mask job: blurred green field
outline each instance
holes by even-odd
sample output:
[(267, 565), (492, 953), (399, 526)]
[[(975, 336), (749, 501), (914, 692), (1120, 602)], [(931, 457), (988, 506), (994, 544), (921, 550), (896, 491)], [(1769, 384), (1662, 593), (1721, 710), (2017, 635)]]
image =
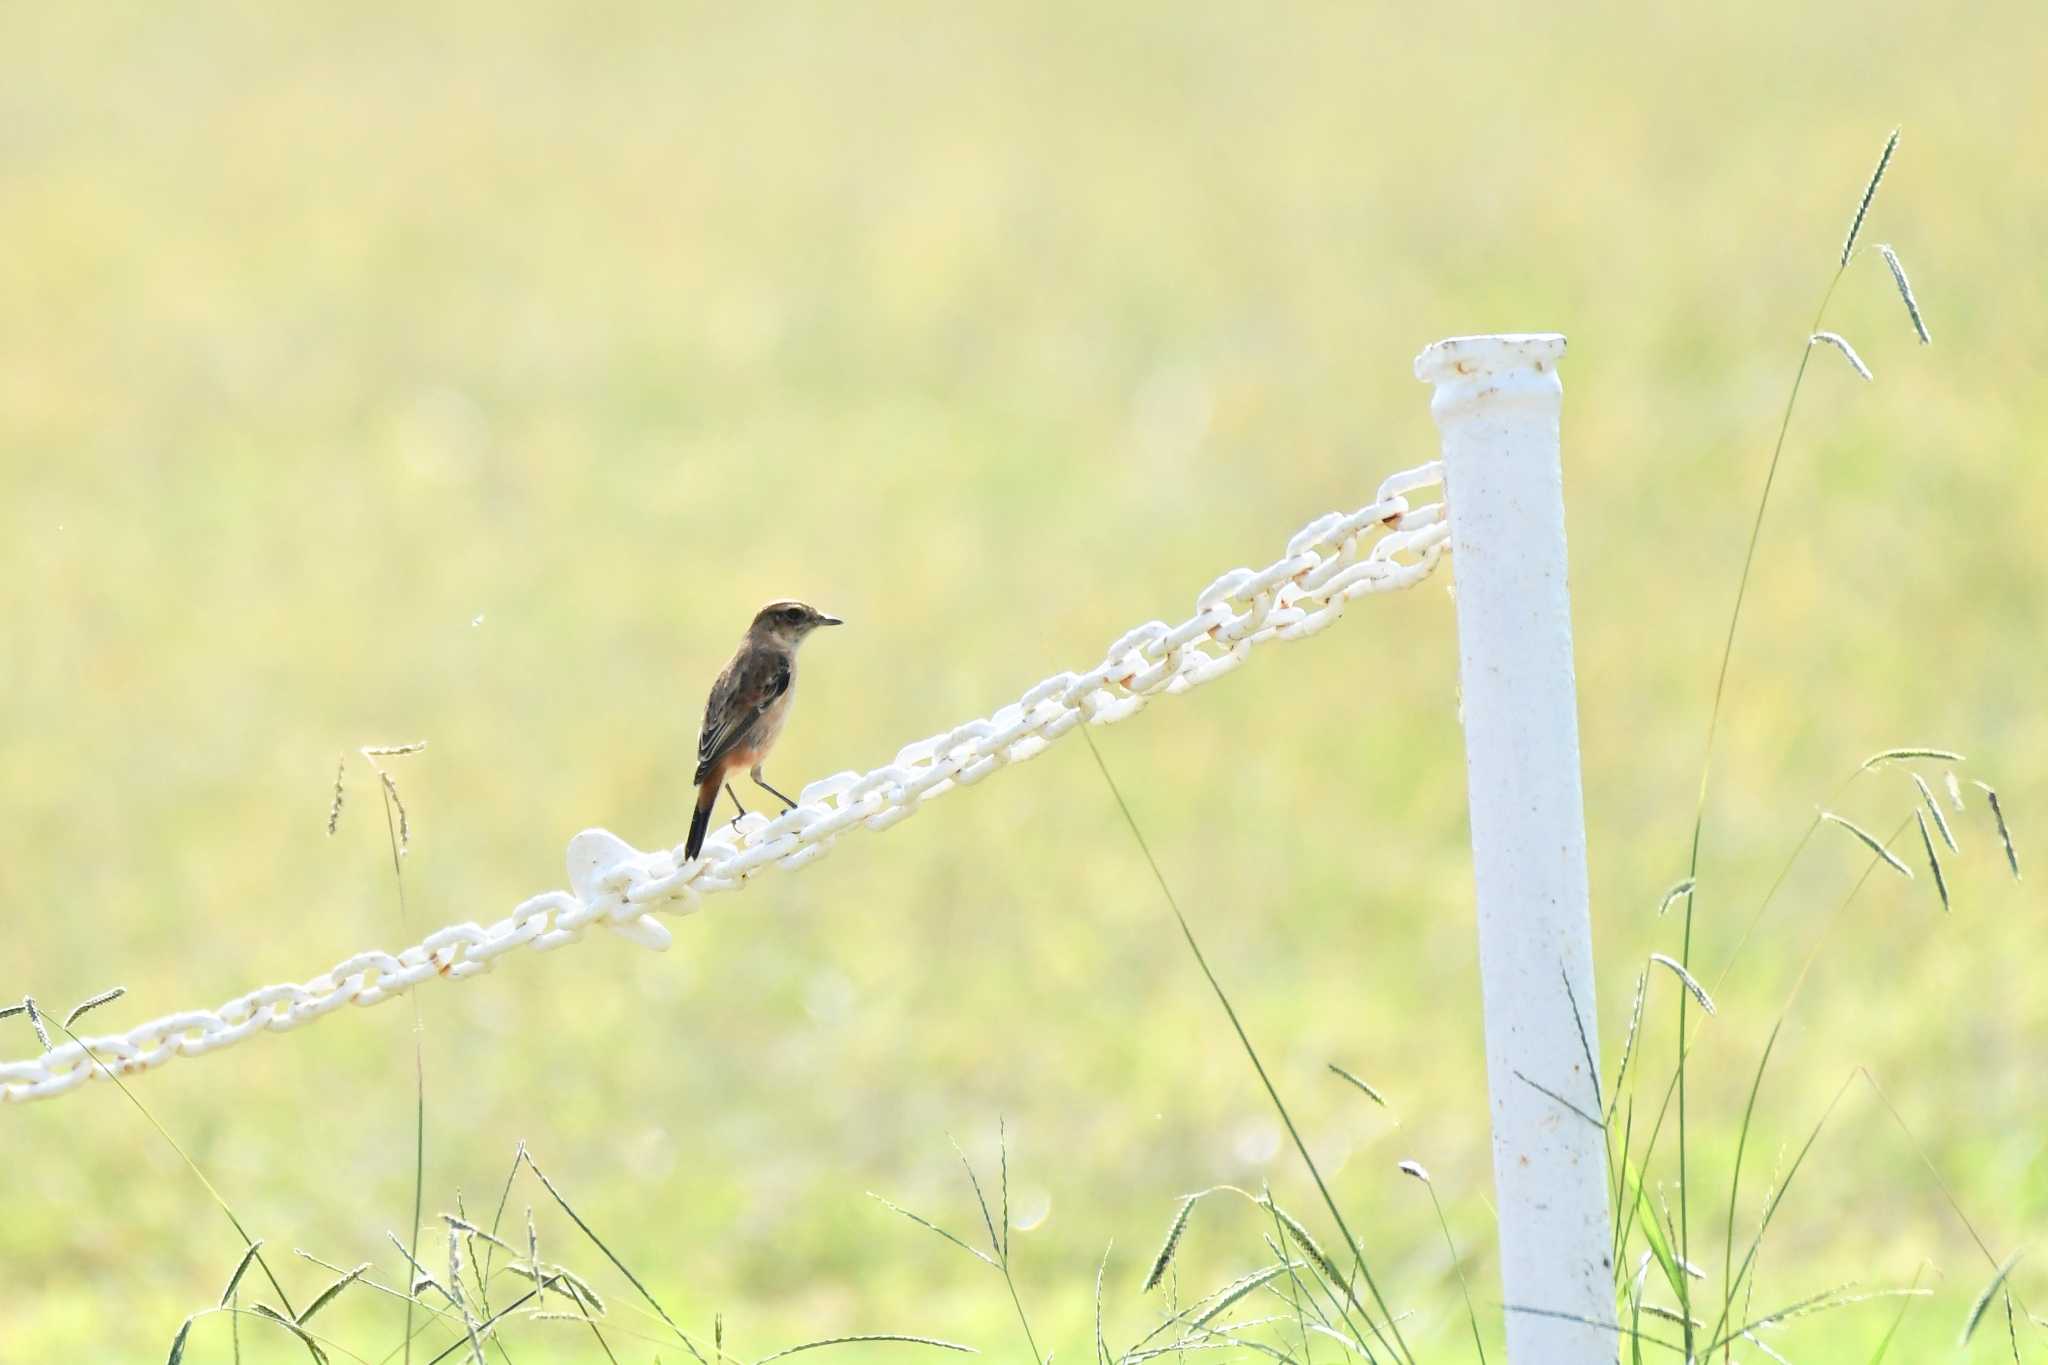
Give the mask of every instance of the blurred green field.
[[(1683, 870), (1713, 671), (1768, 447), (1807, 325), (1884, 134), (1906, 133), (1866, 235), (1903, 253), (1935, 337), (1919, 348), (1876, 257), (1858, 261), (1829, 312), (1877, 378), (1817, 355), (1787, 453), (1731, 678), (1693, 952), (1711, 980), (1816, 806), (1869, 751), (1901, 743), (1955, 746), (2005, 795), (2026, 857), (2048, 858), (2041, 622), (2048, 587), (2043, 178), (2048, 26), (2036, 5), (1702, 7), (986, 6), (18, 5), (0, 23), (0, 899), (8, 907), (0, 993), (65, 1003), (123, 984), (100, 1029), (204, 1004), (559, 887), (568, 836), (599, 824), (646, 848), (681, 840), (702, 693), (753, 606), (793, 592), (853, 623), (809, 646), (805, 696), (769, 774), (784, 784), (875, 762), (1190, 604), (1196, 589), (1435, 447), (1414, 351), (1453, 332), (1566, 331), (1566, 455), (1603, 1043), (1611, 1068), (1640, 963), (1678, 938), (1655, 900)], [(1079, 741), (811, 867), (715, 903), (658, 956), (608, 937), (424, 993), (427, 1213), (492, 1200), (520, 1139), (674, 1314), (744, 1354), (843, 1331), (920, 1331), (1024, 1358), (1001, 1280), (865, 1197), (882, 1193), (964, 1233), (977, 1219), (947, 1135), (988, 1169), (1006, 1122), (1019, 1289), (1042, 1347), (1087, 1357), (1099, 1257), (1112, 1344), (1151, 1323), (1137, 1286), (1181, 1193), (1228, 1179), (1313, 1212), (1313, 1195)], [(1498, 1307), (1452, 616), (1442, 578), (1099, 739), (1426, 1359), (1469, 1355), (1456, 1281), (1408, 1157), (1432, 1170), (1489, 1324)], [(2006, 878), (1977, 806), (1945, 918), (1926, 884), (1881, 877), (1825, 931), (1864, 862), (1846, 836), (1816, 842), (1725, 984), (1694, 1057), (1694, 1254), (1717, 1276), (1727, 1171), (1756, 1056), (1802, 965), (1819, 950), (1761, 1091), (1740, 1222), (1854, 1067), (1876, 1075), (1995, 1258), (2030, 1240), (2048, 1209), (2040, 895)], [(240, 1244), (199, 1185), (111, 1085), (0, 1113), (0, 1361), (160, 1360), (182, 1315), (217, 1298)], [(412, 1203), (412, 1011), (364, 1010), (141, 1079), (135, 1090), (224, 1190), (301, 1303), (326, 1277), (288, 1249), (390, 1269)], [(1860, 1085), (1842, 1102), (1765, 1245), (1758, 1309), (1838, 1285), (1923, 1283), (1896, 1358), (1947, 1354), (1991, 1265), (1900, 1128)], [(323, 830), (336, 754), (421, 737), (433, 747), (400, 770), (415, 829), (401, 928), (373, 786), (357, 763), (340, 834)], [(1884, 1303), (1794, 1324), (1777, 1341), (1798, 1362), (1866, 1359), (1895, 1310)], [(1188, 1291), (1259, 1258), (1255, 1217), (1203, 1212), (1180, 1254)], [(322, 1321), (369, 1360), (398, 1343), (398, 1306), (351, 1294)], [(560, 1323), (507, 1337), (518, 1365), (603, 1358)], [(1857, 787), (1848, 813), (1888, 831), (1912, 795), (1899, 773)], [(195, 1328), (192, 1360), (230, 1358), (219, 1318)], [(1670, 1064), (1669, 1009), (1644, 1040), (1653, 1078)], [(1335, 1060), (1387, 1093), (1383, 1112), (1328, 1074)], [(304, 1358), (249, 1328), (245, 1360)], [(2022, 1263), (2014, 1284), (2048, 1312), (2048, 1281)], [(2002, 1322), (1965, 1354), (2005, 1353)], [(36, 1046), (17, 1017), (0, 1054)]]

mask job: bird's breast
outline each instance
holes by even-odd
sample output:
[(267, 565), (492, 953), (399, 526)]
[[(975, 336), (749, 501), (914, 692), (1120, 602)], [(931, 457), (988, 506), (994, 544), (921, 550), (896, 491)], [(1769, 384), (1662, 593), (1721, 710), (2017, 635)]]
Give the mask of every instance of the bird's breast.
[(755, 757), (750, 761), (755, 761), (773, 745), (784, 725), (790, 708), (791, 693), (786, 691), (761, 713), (746, 741), (746, 747), (754, 751)]

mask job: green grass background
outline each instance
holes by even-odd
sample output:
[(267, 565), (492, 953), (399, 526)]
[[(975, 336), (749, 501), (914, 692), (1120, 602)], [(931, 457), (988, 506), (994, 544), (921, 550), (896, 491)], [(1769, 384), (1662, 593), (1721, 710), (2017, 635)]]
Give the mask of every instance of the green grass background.
[[(2000, 788), (2044, 870), (2040, 613), (2048, 578), (2042, 131), (2048, 27), (2032, 5), (1302, 6), (18, 5), (0, 15), (0, 873), (6, 994), (66, 1003), (124, 984), (101, 1029), (220, 999), (565, 884), (559, 850), (590, 824), (651, 848), (681, 840), (702, 693), (754, 605), (794, 592), (852, 622), (809, 646), (803, 699), (770, 774), (799, 785), (988, 710), (1148, 617), (1182, 618), (1199, 587), (1435, 448), (1413, 352), (1453, 332), (1566, 331), (1566, 463), (1603, 1046), (1611, 1068), (1639, 964), (1677, 939), (1655, 899), (1682, 872), (1714, 665), (1771, 433), (1854, 200), (1890, 127), (1906, 133), (1866, 234), (1904, 254), (1936, 340), (1920, 349), (1876, 257), (1858, 261), (1831, 311), (1878, 381), (1819, 354), (1795, 423), (1736, 658), (1706, 841), (1695, 960), (1714, 973), (1818, 801), (1874, 748), (1945, 743)], [(743, 1352), (846, 1330), (921, 1330), (1022, 1358), (1009, 1300), (994, 1275), (865, 1198), (877, 1190), (965, 1233), (972, 1210), (947, 1134), (985, 1164), (1007, 1119), (1018, 1285), (1042, 1344), (1083, 1359), (1103, 1246), (1112, 1342), (1151, 1321), (1135, 1287), (1181, 1192), (1224, 1179), (1314, 1201), (1081, 743), (681, 922), (666, 956), (606, 937), (424, 993), (428, 1212), (493, 1195), (519, 1138), (693, 1332), (719, 1312)], [(1392, 1169), (1412, 1157), (1435, 1173), (1482, 1305), (1498, 1303), (1451, 604), (1443, 580), (1355, 607), (1339, 629), (1100, 736), (1174, 884), (1428, 1359), (1466, 1358), (1457, 1287), (1422, 1190)], [(1925, 885), (1882, 878), (1823, 936), (1863, 857), (1839, 830), (1817, 841), (1727, 983), (1695, 1056), (1695, 1224), (1716, 1227), (1750, 1069), (1801, 962), (1820, 951), (1762, 1092), (1741, 1219), (1851, 1069), (1872, 1068), (1997, 1256), (2037, 1235), (2047, 1203), (2039, 894), (2005, 878), (1978, 805), (1946, 918)], [(239, 1245), (201, 1189), (111, 1085), (0, 1113), (0, 1360), (159, 1359), (182, 1315), (217, 1296)], [(136, 1090), (224, 1189), (302, 1303), (324, 1279), (287, 1247), (354, 1264), (411, 1214), (412, 1014), (405, 1005), (344, 1015), (138, 1080)], [(1891, 1119), (1854, 1089), (1765, 1244), (1759, 1308), (1849, 1280), (1934, 1287), (1906, 1319), (1903, 1358), (1943, 1357), (1990, 1268)], [(323, 832), (336, 754), (424, 736), (433, 747), (400, 769), (414, 824), (410, 934), (400, 926), (373, 787), (357, 762), (339, 836)], [(1255, 1218), (1202, 1212), (1181, 1255), (1191, 1289), (1253, 1262)], [(1806, 1323), (1780, 1339), (1799, 1361), (1865, 1359), (1892, 1311), (1883, 1305)], [(398, 1341), (396, 1305), (351, 1295), (323, 1320), (370, 1360)], [(1849, 813), (1888, 831), (1911, 793), (1898, 773), (1860, 786)], [(559, 1324), (509, 1339), (519, 1363), (597, 1356)], [(1668, 1072), (1670, 995), (1658, 994), (1646, 1075)], [(1325, 1071), (1335, 1060), (1390, 1096), (1380, 1112)], [(195, 1330), (197, 1359), (228, 1358), (218, 1318)], [(250, 1330), (246, 1359), (289, 1355)]]

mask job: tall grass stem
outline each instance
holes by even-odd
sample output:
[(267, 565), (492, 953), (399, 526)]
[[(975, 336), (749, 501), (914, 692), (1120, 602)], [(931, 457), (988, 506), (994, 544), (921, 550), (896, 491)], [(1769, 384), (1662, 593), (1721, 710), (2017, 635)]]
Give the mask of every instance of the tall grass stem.
[(1413, 1365), (1415, 1359), (1404, 1340), (1394, 1316), (1377, 1285), (1366, 1258), (1257, 1053), (1223, 987), (1206, 960), (1190, 926), (1132, 812), (1085, 723), (1079, 727), (1098, 768), (1172, 912), (1189, 950), (1218, 1000), (1335, 1223), (1343, 1237), (1392, 1338), (1391, 1344), (1368, 1313), (1367, 1322), (1376, 1337), (1400, 1358)]

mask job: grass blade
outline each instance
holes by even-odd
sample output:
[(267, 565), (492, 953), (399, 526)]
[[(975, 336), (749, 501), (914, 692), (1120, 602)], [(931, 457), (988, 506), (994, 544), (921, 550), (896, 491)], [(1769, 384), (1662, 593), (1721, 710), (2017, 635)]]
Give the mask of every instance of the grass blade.
[(326, 830), (327, 834), (331, 837), (336, 833), (344, 805), (344, 780), (346, 759), (344, 754), (338, 758)]
[[(492, 1220), (491, 1229), (494, 1236), (502, 1223), (502, 1219), (509, 1200), (509, 1193), (521, 1163), (515, 1155)], [(487, 1283), (490, 1277), (491, 1248), (487, 1245), (479, 1272)]]
[(1919, 774), (1915, 773), (1913, 779), (1943, 841), (1952, 853), (1960, 853), (1951, 829), (1932, 788)]
[(1916, 1271), (1907, 1296), (1903, 1298), (1897, 1313), (1879, 1341), (1867, 1365), (1882, 1365), (1906, 1313), (1913, 1304), (1912, 1292), (1917, 1290), (1920, 1277), (1926, 1268), (1924, 1262)]
[[(64, 1028), (67, 1037), (86, 1051), (107, 1079), (113, 1082), (119, 1091), (181, 1159), (211, 1197), (246, 1246), (257, 1240), (250, 1237), (229, 1204), (199, 1166), (118, 1074), (112, 1070), (69, 1028)], [(263, 1258), (257, 1253), (256, 1262), (287, 1311), (291, 1311), (290, 1300)]]
[[(493, 1234), (470, 1223), (459, 1215), (453, 1215), (442, 1213), (441, 1217), (445, 1224), (462, 1234), (466, 1239), (481, 1238), (489, 1245), (516, 1254), (515, 1249)], [(473, 1246), (469, 1253), (473, 1263), (475, 1259)]]
[(1333, 1285), (1342, 1286), (1346, 1278), (1312, 1235), (1296, 1217), (1278, 1206), (1268, 1197), (1262, 1201), (1270, 1213), (1282, 1223), (1289, 1236), (1308, 1257), (1310, 1261)]
[(586, 1315), (607, 1316), (608, 1309), (603, 1299), (587, 1281), (566, 1267), (557, 1265), (548, 1268), (549, 1279), (558, 1279), (568, 1290), (568, 1296)]
[(49, 1035), (43, 1023), (43, 1016), (33, 996), (23, 996), (22, 1006), (45, 1052), (50, 1051), (52, 1046)]
[[(1756, 506), (1719, 661), (1703, 751), (1686, 875), (1696, 878), (1701, 860), (1707, 803), (1720, 718), (1723, 714), (1733, 653), (1770, 501), (1812, 352), (1812, 340), (1803, 348), (1789, 391)], [(1687, 1177), (1686, 1107), (1687, 1101), (1686, 996), (1678, 1001), (1679, 1053), (1672, 1087), (1677, 1103), (1679, 1140), (1677, 1155), (1681, 1248), (1689, 1245), (1689, 1183)], [(1820, 332), (1832, 296), (1840, 283), (1879, 183), (1897, 146), (1899, 132), (1895, 129), (1865, 190), (1845, 240), (1841, 260), (1822, 295), (1809, 334)], [(1680, 960), (1690, 962), (1694, 909), (1693, 898), (1687, 897)], [(1695, 1355), (1694, 1331), (1686, 1325), (1682, 1352), (1688, 1357)]]
[(1644, 1339), (1641, 1329), (1642, 1302), (1641, 1285), (1639, 1280), (1631, 1296), (1631, 1312), (1628, 1332), (1631, 1350), (1630, 1365), (1643, 1365), (1642, 1347)]
[(1689, 1293), (1676, 1259), (1666, 1241), (1660, 1221), (1642, 1184), (1640, 1175), (1631, 1161), (1625, 1164), (1627, 1184), (1638, 1214), (1637, 1225), (1641, 1227), (1648, 1250), (1662, 1271), (1677, 1301), (1683, 1304), (1688, 1301)]
[(401, 756), (416, 754), (425, 750), (430, 742), (422, 740), (393, 745), (362, 746), (358, 751), (366, 758)]
[(1552, 1089), (1538, 1082), (1516, 1068), (1512, 1073), (1515, 1078), (1590, 1125), (1597, 1129), (1605, 1126), (1601, 1118), (1588, 1112)]
[(1998, 1294), (2015, 1263), (2019, 1260), (2021, 1252), (2015, 1251), (1999, 1265), (1993, 1278), (1985, 1287), (1974, 1303), (1964, 1325), (1958, 1341), (1958, 1348), (1967, 1345), (1982, 1319), (1990, 1303)]
[(1607, 1123), (1611, 1123), (1617, 1106), (1623, 1093), (1634, 1046), (1640, 1026), (1645, 1000), (1648, 975), (1646, 966), (1639, 974), (1629, 1021), (1611, 1098), (1604, 1117)]
[(1843, 246), (1840, 263), (1844, 268), (1848, 264), (1865, 219), (1899, 142), (1900, 130), (1894, 129), (1887, 140), (1879, 161), (1867, 185), (1851, 223)]
[(1353, 1073), (1334, 1063), (1327, 1063), (1328, 1069), (1357, 1088), (1376, 1104), (1382, 1107), (1388, 1107), (1385, 1099), (1375, 1088)]
[(888, 1342), (926, 1346), (941, 1350), (971, 1354), (977, 1353), (974, 1348), (940, 1339), (906, 1334), (878, 1333), (851, 1335), (808, 1342), (787, 1348), (761, 1358), (755, 1365), (764, 1365), (768, 1362), (811, 1350), (844, 1345)]
[(1095, 1283), (1094, 1304), (1095, 1343), (1098, 1365), (1114, 1365), (1107, 1350), (1103, 1332), (1102, 1317), (1102, 1285), (1106, 1270), (1107, 1260), (1114, 1246), (1113, 1238), (1106, 1246), (1103, 1258), (1099, 1264)]
[(1882, 842), (1853, 822), (1832, 812), (1821, 811), (1821, 820), (1843, 827), (1862, 842), (1878, 857), (1907, 879), (1913, 879), (1913, 872), (1902, 860), (1888, 850)]
[(1674, 884), (1661, 898), (1657, 912), (1660, 918), (1667, 912), (1671, 905), (1680, 899), (1690, 895), (1696, 887), (1696, 877), (1687, 877)]
[(1882, 751), (1865, 760), (1860, 769), (1867, 770), (1889, 763), (1925, 759), (1959, 762), (1965, 761), (1964, 755), (1939, 748), (1901, 747)]
[(260, 1238), (247, 1245), (218, 1301), (219, 1306), (226, 1306), (234, 1295), (242, 1278), (250, 1265), (258, 1255), (262, 1242)]
[(311, 1335), (290, 1318), (265, 1304), (255, 1302), (249, 1310), (257, 1315), (271, 1321), (300, 1339), (312, 1354), (315, 1360), (324, 1363), (328, 1358)]
[(1944, 912), (1950, 912), (1951, 908), (1949, 892), (1939, 858), (1930, 835), (1924, 813), (1916, 809), (1915, 816), (1924, 849)]
[(1751, 1340), (1755, 1330), (1762, 1327), (1779, 1325), (1797, 1318), (1829, 1311), (1846, 1306), (1888, 1298), (1928, 1295), (1932, 1291), (1918, 1290), (1881, 1290), (1865, 1293), (1852, 1293), (1854, 1281), (1822, 1292), (1757, 1317), (1731, 1332), (1713, 1339), (1708, 1348), (1709, 1352), (1719, 1350), (1737, 1340)]
[(1662, 953), (1652, 953), (1649, 961), (1665, 966), (1677, 976), (1685, 988), (1708, 1015), (1715, 1015), (1716, 1009), (1713, 1002), (1705, 990), (1680, 962)]
[(371, 1263), (364, 1262), (342, 1275), (312, 1300), (295, 1320), (302, 1325), (353, 1283), (371, 1269)]
[(1732, 1314), (1735, 1289), (1732, 1274), (1733, 1231), (1743, 1159), (1763, 1076), (1784, 1020), (1781, 1014), (1774, 1024), (1759, 1060), (1741, 1122), (1732, 1173), (1724, 1238), (1724, 1321)]
[(1880, 243), (1878, 249), (1891, 273), (1915, 331), (1922, 345), (1931, 344), (1931, 338), (1922, 318), (1913, 290), (1899, 257), (1890, 245)]
[(1283, 1261), (1248, 1274), (1217, 1292), (1213, 1302), (1189, 1324), (1190, 1330), (1204, 1328), (1229, 1308), (1252, 1292), (1290, 1269), (1290, 1263)]
[[(926, 1220), (870, 1193), (874, 1198), (976, 1255), (980, 1259), (998, 1269), (1004, 1280), (1034, 1363), (1043, 1362), (1046, 1358), (1038, 1349), (1008, 1262), (1005, 1240), (998, 1237), (990, 1210), (971, 1164), (955, 1141), (954, 1146), (966, 1170), (990, 1238), (990, 1254), (983, 1254), (963, 1241)], [(1006, 1182), (1006, 1150), (1004, 1160)]]
[(1485, 1354), (1481, 1334), (1462, 1262), (1434, 1187), (1426, 1171), (1417, 1161), (1403, 1160), (1398, 1167), (1400, 1171), (1420, 1181), (1428, 1191), (1455, 1271), (1459, 1280), (1479, 1365), (1485, 1365)]
[(452, 1302), (452, 1297), (433, 1275), (413, 1257), (406, 1244), (393, 1230), (387, 1229), (387, 1238), (408, 1264), (412, 1273), (408, 1282), (410, 1292), (416, 1295), (421, 1287), (433, 1287)]
[(1003, 1243), (996, 1231), (994, 1220), (973, 1168), (963, 1152), (955, 1141), (955, 1150), (968, 1176), (991, 1243), (990, 1250), (999, 1265), (1004, 1261)]
[[(1765, 1234), (1792, 1183), (1858, 1072), (1852, 1072), (1835, 1094), (1809, 1133), (1778, 1186), (1767, 1200), (1755, 1234), (1743, 1259), (1726, 1291), (1728, 1303), (1732, 1303), (1737, 1288), (1753, 1267)], [(1729, 1321), (1725, 1313), (1716, 1325), (1716, 1331), (1707, 1350), (1711, 1351), (1744, 1332), (1767, 1322), (1779, 1320), (1794, 1310), (1788, 1309), (1747, 1324), (1737, 1332), (1724, 1337), (1719, 1330)]]
[(1370, 1354), (1362, 1345), (1350, 1337), (1322, 1322), (1308, 1324), (1306, 1330), (1328, 1338), (1338, 1343), (1348, 1355), (1364, 1355), (1370, 1361)]
[(1141, 1288), (1141, 1292), (1149, 1292), (1161, 1282), (1174, 1257), (1194, 1206), (1208, 1191), (1204, 1191), (1187, 1197), (1180, 1206), (1170, 1226), (1167, 1234)]
[(573, 1208), (531, 1157), (522, 1144), (520, 1150), (528, 1166), (551, 1196), (583, 1233), (621, 1273), (669, 1328), (692, 1357), (704, 1365), (704, 1358), (689, 1337), (675, 1322), (642, 1282), (600, 1238)]
[(886, 1208), (935, 1233), (991, 1266), (998, 1263), (988, 1255), (951, 1233), (910, 1210), (904, 1208), (881, 1196), (870, 1191), (868, 1195)]
[[(1597, 1062), (1594, 1057), (1593, 1049), (1584, 1014), (1579, 1009), (1569, 973), (1561, 961), (1559, 965), (1560, 976), (1573, 1017), (1587, 1069), (1587, 1078), (1593, 1092), (1593, 1108), (1596, 1113), (1603, 1111), (1605, 1102), (1601, 1093)], [(1591, 1119), (1595, 1127), (1605, 1127), (1599, 1118)]]
[(1818, 343), (1829, 345), (1840, 351), (1865, 382), (1873, 382), (1874, 378), (1873, 374), (1849, 341), (1838, 333), (1831, 331), (1820, 331), (1812, 334), (1809, 339), (1809, 346)]
[[(1089, 730), (1082, 726), (1081, 733), (1177, 924), (1194, 960), (1217, 999), (1268, 1096), (1353, 1257), (1359, 1273), (1386, 1323), (1391, 1342), (1368, 1313), (1367, 1323), (1390, 1352), (1411, 1363), (1415, 1360), (1399, 1329), (1397, 1317), (1388, 1306), (1362, 1250), (1262, 1062), (1234, 1008), (1200, 948), (1191, 927)], [(1358, 1301), (1348, 1279), (1339, 1281), (1354, 1304)]]
[(126, 987), (115, 987), (100, 993), (75, 1006), (64, 1019), (64, 1027), (68, 1028), (87, 1012), (121, 997), (126, 991)]
[(194, 1320), (192, 1317), (187, 1317), (178, 1330), (171, 1345), (167, 1360), (167, 1365), (179, 1365), (183, 1358), (189, 1332)]
[(1980, 781), (1975, 783), (1985, 794), (2004, 848), (2013, 879), (2021, 880), (2021, 873), (2009, 826), (1998, 795), (1994, 789)]

